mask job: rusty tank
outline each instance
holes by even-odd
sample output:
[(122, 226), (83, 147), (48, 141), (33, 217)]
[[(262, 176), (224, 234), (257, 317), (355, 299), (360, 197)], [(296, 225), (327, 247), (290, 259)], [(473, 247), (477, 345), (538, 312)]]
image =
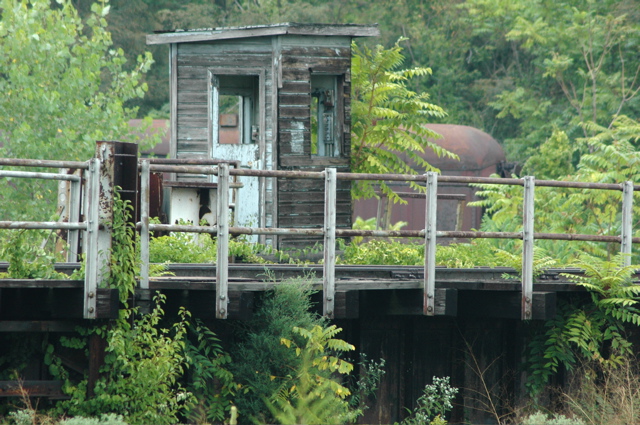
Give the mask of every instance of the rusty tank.
[[(486, 177), (498, 172), (505, 159), (505, 154), (500, 144), (488, 134), (478, 129), (463, 125), (441, 124), (430, 124), (426, 126), (443, 137), (433, 141), (445, 149), (458, 155), (460, 160), (438, 157), (431, 149), (421, 155), (426, 161), (440, 170), (442, 175)], [(467, 186), (439, 183), (438, 188), (438, 230), (465, 230), (476, 229), (480, 227), (482, 215), (481, 209), (466, 207), (467, 203), (476, 200), (476, 190)], [(423, 229), (425, 225), (425, 198), (406, 198), (408, 205), (391, 205), (386, 198), (355, 201), (353, 218), (360, 217), (364, 219), (376, 217), (380, 229), (401, 221), (409, 223), (402, 229), (409, 230)], [(406, 184), (390, 184), (397, 193), (416, 193)], [(411, 164), (412, 168), (419, 173), (426, 173), (425, 169), (420, 169), (415, 164)]]

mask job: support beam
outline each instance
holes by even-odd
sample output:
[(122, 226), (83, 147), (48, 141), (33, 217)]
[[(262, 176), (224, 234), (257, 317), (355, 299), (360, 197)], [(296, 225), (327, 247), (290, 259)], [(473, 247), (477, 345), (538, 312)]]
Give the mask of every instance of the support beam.
[(427, 172), (427, 186), (425, 230), (425, 254), (424, 277), (423, 314), (431, 316), (435, 314), (435, 266), (436, 250), (437, 222), (437, 184), (438, 176), (436, 172)]
[(535, 182), (534, 177), (530, 176), (524, 177), (523, 234), (522, 271), (522, 312), (521, 316), (522, 320), (530, 320), (533, 316), (533, 261), (534, 239), (534, 196)]
[(140, 211), (141, 215), (140, 246), (141, 267), (140, 276), (140, 289), (149, 289), (149, 255), (150, 245), (149, 222), (149, 213), (150, 191), (149, 187), (150, 183), (150, 174), (149, 161), (143, 160), (141, 163), (141, 188)]
[(99, 220), (98, 208), (99, 206), (99, 176), (100, 160), (97, 158), (92, 158), (89, 162), (89, 171), (87, 181), (87, 201), (85, 206), (87, 225), (88, 227), (85, 233), (84, 244), (84, 249), (86, 261), (83, 316), (87, 319), (96, 319), (96, 299), (95, 295), (98, 287), (99, 271), (99, 249), (98, 242)]
[(324, 254), (323, 277), (323, 313), (326, 317), (333, 318), (335, 307), (335, 266), (336, 256), (335, 252), (336, 232), (336, 196), (337, 180), (335, 168), (327, 168), (325, 171), (325, 210), (324, 233)]
[(71, 397), (62, 392), (62, 381), (46, 381), (26, 380), (24, 381), (0, 381), (0, 397), (22, 397), (26, 394), (31, 397), (52, 397), (58, 399), (66, 399)]
[(227, 163), (223, 163), (218, 165), (218, 191), (217, 196), (218, 200), (217, 207), (218, 227), (217, 238), (216, 292), (216, 318), (225, 319), (228, 317), (228, 265), (229, 233), (229, 167)]

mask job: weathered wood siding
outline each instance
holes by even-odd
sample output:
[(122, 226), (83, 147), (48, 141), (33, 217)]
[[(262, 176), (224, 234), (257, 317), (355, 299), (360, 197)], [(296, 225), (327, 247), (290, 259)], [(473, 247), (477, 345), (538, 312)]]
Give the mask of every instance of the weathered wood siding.
[[(269, 36), (245, 39), (192, 43), (183, 43), (172, 46), (176, 51), (175, 67), (177, 76), (174, 81), (176, 102), (175, 109), (172, 113), (176, 117), (175, 122), (176, 130), (175, 135), (176, 145), (174, 154), (176, 158), (206, 158), (240, 160), (225, 154), (217, 153), (212, 142), (212, 126), (210, 104), (211, 74), (244, 75), (260, 76), (260, 82), (263, 86), (259, 91), (259, 116), (256, 124), (261, 125), (257, 153), (261, 164), (256, 168), (265, 169), (273, 169), (274, 123), (274, 93), (272, 53), (273, 40)], [(260, 182), (260, 225), (273, 226), (274, 208), (274, 184), (267, 180)], [(178, 175), (177, 180), (207, 180), (207, 176)], [(243, 192), (240, 188), (238, 202), (242, 203)], [(225, 151), (234, 150), (229, 146), (225, 146)]]
[(209, 70), (214, 69), (243, 69), (262, 69), (266, 72), (265, 83), (265, 99), (260, 99), (265, 108), (266, 122), (265, 137), (273, 131), (270, 124), (273, 110), (270, 100), (272, 95), (271, 60), (272, 44), (270, 38), (257, 38), (253, 39), (229, 40), (222, 42), (187, 43), (177, 44), (177, 145), (176, 152), (177, 158), (215, 158), (215, 152), (211, 152), (209, 129)]
[[(329, 167), (335, 167), (339, 173), (349, 171), (350, 137), (350, 69), (351, 53), (349, 37), (336, 37), (332, 38), (308, 36), (294, 37), (282, 37), (277, 46), (277, 53), (280, 59), (277, 125), (278, 139), (278, 168), (286, 170), (321, 171)], [(325, 75), (333, 75), (337, 77), (337, 87), (336, 100), (338, 125), (341, 130), (339, 140), (341, 153), (339, 157), (321, 157), (311, 155), (311, 78), (312, 74)], [(278, 223), (280, 227), (313, 228), (322, 227), (324, 218), (324, 181), (278, 180)], [(338, 182), (337, 199), (337, 227), (351, 228), (351, 213), (350, 182)], [(280, 240), (280, 247), (294, 247), (307, 246), (322, 240), (318, 238), (282, 236)]]

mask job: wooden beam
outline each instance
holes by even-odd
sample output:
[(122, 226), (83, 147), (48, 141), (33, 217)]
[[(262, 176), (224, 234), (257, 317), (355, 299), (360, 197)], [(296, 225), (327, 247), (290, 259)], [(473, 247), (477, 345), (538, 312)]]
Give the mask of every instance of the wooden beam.
[(0, 397), (22, 397), (25, 392), (31, 397), (71, 398), (62, 392), (62, 381), (49, 381), (29, 380), (27, 381), (0, 381)]
[[(486, 317), (512, 319), (521, 318), (521, 292), (485, 291), (459, 291), (458, 316), (463, 317)], [(530, 320), (548, 320), (554, 317), (556, 312), (556, 304), (557, 296), (555, 292), (533, 292), (532, 299), (533, 314)]]
[(335, 319), (352, 319), (359, 318), (360, 313), (359, 292), (357, 291), (338, 291), (335, 293), (334, 316)]
[(458, 311), (457, 307), (458, 303), (458, 293), (457, 289), (449, 288), (435, 288), (435, 315), (442, 316), (457, 316)]
[(0, 332), (74, 332), (79, 323), (78, 321), (4, 321), (0, 321)]

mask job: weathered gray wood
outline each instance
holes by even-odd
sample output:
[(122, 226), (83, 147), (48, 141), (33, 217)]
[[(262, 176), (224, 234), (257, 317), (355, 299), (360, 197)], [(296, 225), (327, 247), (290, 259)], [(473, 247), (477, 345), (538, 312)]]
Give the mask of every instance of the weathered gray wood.
[[(177, 122), (178, 114), (178, 75), (179, 75), (177, 62), (178, 46), (173, 44), (169, 46), (170, 48), (169, 54), (170, 92), (170, 142), (170, 158), (178, 158), (177, 144), (178, 136), (177, 138), (178, 126)], [(175, 173), (171, 173), (169, 177), (171, 179), (176, 179)]]
[(189, 55), (216, 55), (218, 56), (230, 54), (264, 54), (271, 55), (271, 41), (267, 38), (246, 38), (248, 39), (228, 40), (223, 43), (186, 43), (181, 46), (181, 53)]
[(323, 315), (332, 318), (334, 317), (335, 301), (335, 268), (336, 254), (335, 250), (336, 236), (336, 191), (337, 181), (335, 169), (329, 168), (325, 171), (325, 203), (324, 226), (325, 235), (324, 238), (324, 257), (323, 280)]
[(231, 55), (215, 56), (209, 55), (205, 56), (199, 55), (186, 55), (180, 54), (178, 57), (178, 62), (179, 66), (201, 67), (218, 67), (222, 66), (235, 67), (265, 67), (270, 66), (271, 59), (270, 55)]
[(435, 288), (435, 306), (434, 310), (436, 316), (457, 316), (458, 310), (458, 290), (451, 288)]
[(228, 315), (228, 276), (229, 212), (229, 173), (228, 164), (220, 164), (218, 174), (218, 191), (217, 195), (218, 201), (217, 205), (218, 227), (217, 248), (216, 287), (216, 317), (220, 319), (226, 319)]
[(533, 314), (532, 308), (533, 308), (532, 296), (533, 292), (533, 265), (534, 235), (534, 196), (535, 182), (534, 178), (530, 176), (524, 176), (523, 235), (522, 270), (522, 297), (521, 301), (522, 307), (522, 312), (521, 317), (523, 321), (532, 318)]
[(376, 36), (380, 34), (379, 29), (375, 26), (348, 24), (338, 25), (316, 24), (303, 24), (287, 23), (273, 25), (241, 27), (218, 28), (209, 30), (169, 32), (168, 33), (147, 35), (146, 40), (148, 44), (191, 43), (201, 41), (209, 41), (275, 36), (288, 34), (306, 36), (329, 36), (360, 37)]
[(149, 251), (150, 247), (149, 214), (150, 190), (149, 191), (150, 179), (149, 161), (143, 161), (141, 163), (141, 171), (140, 180), (141, 186), (140, 201), (141, 205), (140, 210), (141, 214), (140, 245), (140, 259), (141, 263), (140, 270), (140, 288), (145, 289), (149, 289)]
[(436, 250), (437, 196), (437, 172), (427, 172), (427, 191), (425, 221), (425, 254), (424, 277), (423, 313), (430, 316), (435, 314), (435, 260)]
[(307, 56), (311, 56), (319, 58), (351, 58), (351, 51), (350, 47), (336, 47), (314, 46), (298, 46), (284, 45), (282, 51), (283, 55), (304, 57)]
[(94, 158), (89, 161), (90, 166), (87, 187), (88, 196), (85, 210), (88, 224), (88, 228), (85, 234), (85, 245), (86, 265), (84, 291), (84, 302), (83, 313), (85, 318), (96, 318), (96, 300), (95, 296), (98, 286), (98, 281), (100, 274), (98, 259), (99, 259), (98, 233), (99, 229), (99, 200), (100, 186), (99, 177), (100, 159)]

